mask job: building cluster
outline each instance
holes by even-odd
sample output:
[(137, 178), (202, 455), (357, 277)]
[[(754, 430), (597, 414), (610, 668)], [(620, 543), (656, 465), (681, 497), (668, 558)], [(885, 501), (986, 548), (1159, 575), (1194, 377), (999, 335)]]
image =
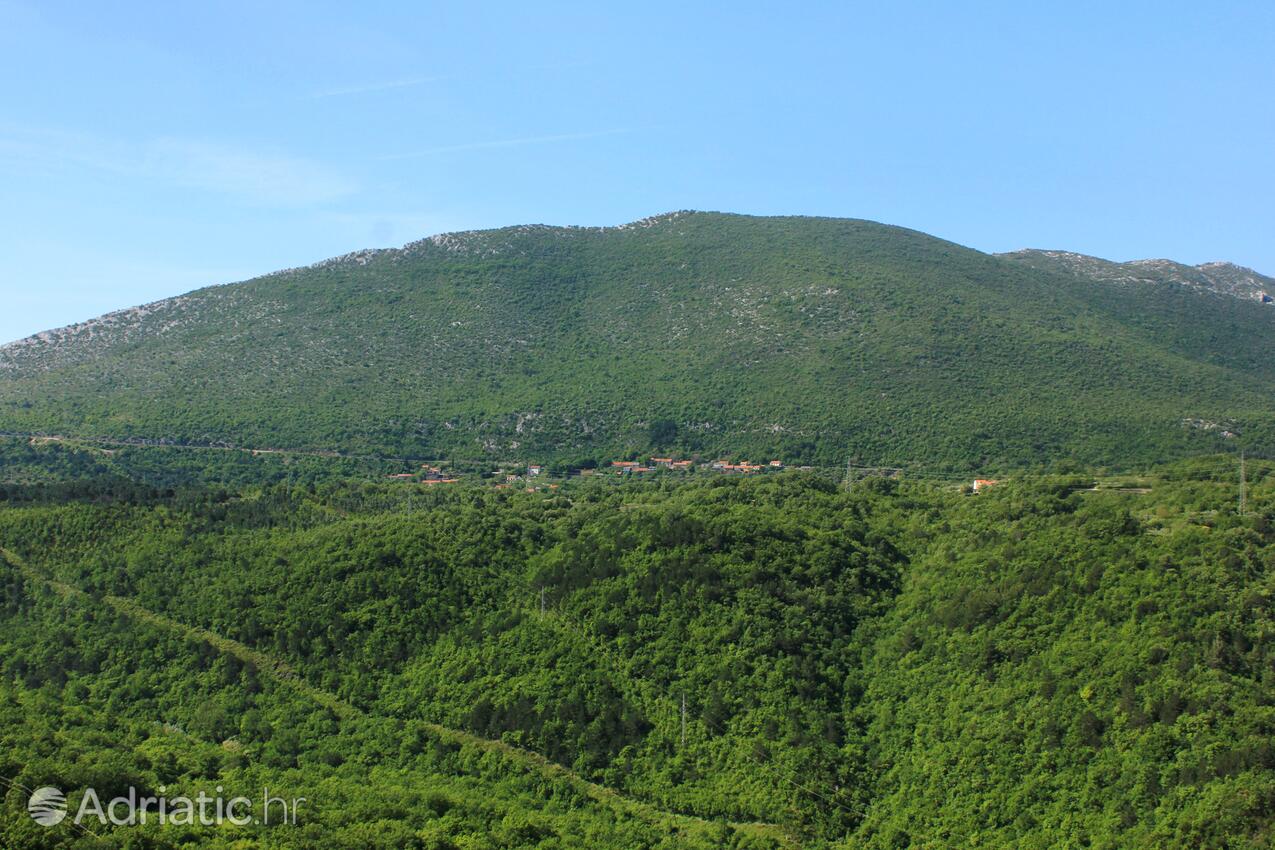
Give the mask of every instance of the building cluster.
[[(651, 473), (663, 470), (690, 471), (696, 468), (695, 462), (691, 460), (666, 457), (652, 457), (645, 461), (612, 461), (611, 466), (615, 473), (620, 475), (629, 474)], [(754, 474), (764, 471), (776, 471), (784, 469), (784, 464), (778, 460), (773, 460), (766, 464), (756, 464), (745, 460), (735, 464), (725, 459), (699, 465), (719, 473)]]
[[(781, 461), (776, 459), (763, 464), (743, 460), (736, 462), (724, 459), (708, 462), (670, 457), (651, 457), (641, 460), (613, 460), (606, 469), (581, 469), (572, 474), (584, 477), (608, 473), (618, 476), (648, 475), (664, 471), (689, 472), (698, 469), (722, 474), (749, 475), (780, 471), (789, 468)], [(491, 474), (499, 483), (495, 484), (496, 489), (525, 488), (529, 492), (546, 489), (557, 489), (558, 485), (547, 481), (550, 477), (548, 469), (544, 464), (530, 463), (524, 466), (500, 468)], [(418, 472), (393, 473), (387, 476), (390, 480), (436, 485), (459, 483), (460, 479), (451, 471), (424, 463)], [(999, 479), (978, 478), (973, 480), (967, 492), (977, 493), (999, 484)], [(897, 477), (901, 470), (891, 469), (888, 477)], [(808, 471), (815, 467), (799, 466), (792, 469)]]
[(461, 480), (438, 467), (424, 463), (418, 472), (396, 473), (388, 476), (391, 480), (410, 481), (433, 485), (440, 484), (455, 484)]
[[(767, 463), (754, 463), (746, 460), (734, 462), (725, 459), (707, 462), (671, 457), (652, 457), (641, 460), (615, 460), (610, 462), (609, 467), (601, 469), (580, 469), (575, 474), (585, 477), (609, 472), (618, 476), (651, 474), (665, 471), (690, 472), (697, 469), (724, 474), (752, 475), (767, 472), (781, 471), (787, 467), (781, 460), (772, 460)], [(548, 468), (543, 464), (529, 463), (524, 466), (499, 468), (492, 474), (500, 483), (495, 485), (501, 489), (532, 484), (533, 479), (549, 478)], [(387, 476), (390, 480), (429, 484), (455, 484), (461, 479), (439, 467), (425, 464), (416, 472), (393, 473)], [(812, 467), (799, 467), (807, 470)]]
[(718, 460), (709, 465), (712, 470), (725, 473), (748, 474), (755, 474), (769, 470), (780, 470), (784, 468), (783, 462), (774, 459), (767, 464), (756, 464), (746, 461), (742, 461), (738, 463), (731, 463), (725, 460)]

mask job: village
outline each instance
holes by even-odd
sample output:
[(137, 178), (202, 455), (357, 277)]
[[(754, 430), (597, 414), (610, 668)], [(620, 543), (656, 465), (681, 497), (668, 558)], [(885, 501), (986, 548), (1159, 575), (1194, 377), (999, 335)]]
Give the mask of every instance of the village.
[[(700, 472), (728, 475), (752, 475), (777, 472), (790, 468), (780, 460), (771, 460), (766, 463), (754, 463), (746, 460), (735, 462), (724, 459), (709, 461), (652, 456), (638, 460), (613, 460), (606, 466), (593, 466), (551, 470), (547, 464), (533, 463), (502, 466), (481, 476), (503, 489), (522, 484), (531, 489), (557, 486), (546, 483), (551, 479), (614, 476), (623, 477), (652, 475), (660, 473), (685, 473)], [(460, 473), (441, 465), (425, 463), (417, 471), (393, 473), (386, 476), (392, 480), (432, 485), (458, 484), (463, 480)], [(813, 471), (814, 467), (800, 466), (793, 469)]]
[[(705, 461), (672, 457), (652, 456), (637, 460), (611, 460), (607, 466), (564, 467), (552, 468), (542, 463), (506, 464), (477, 476), (469, 475), (467, 480), (481, 479), (499, 489), (520, 488), (529, 492), (558, 489), (562, 480), (596, 478), (626, 479), (658, 476), (671, 473), (682, 474), (701, 473), (706, 474), (751, 476), (785, 471), (816, 472), (821, 468), (806, 465), (790, 466), (778, 459), (759, 464), (745, 460), (734, 462), (724, 459)], [(458, 484), (464, 479), (460, 473), (440, 465), (425, 463), (415, 472), (392, 473), (388, 479), (430, 485)], [(898, 478), (903, 470), (895, 468), (851, 468), (846, 471), (856, 470), (861, 474)], [(977, 493), (999, 483), (998, 479), (976, 478), (965, 487), (969, 493)]]

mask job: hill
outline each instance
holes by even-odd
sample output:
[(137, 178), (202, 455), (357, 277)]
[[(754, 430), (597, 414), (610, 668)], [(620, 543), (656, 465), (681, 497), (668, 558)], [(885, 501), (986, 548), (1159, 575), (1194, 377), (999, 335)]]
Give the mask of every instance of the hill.
[(1190, 285), (1129, 287), (1038, 258), (991, 256), (910, 230), (858, 220), (756, 217), (683, 211), (612, 228), (519, 227), (437, 236), (396, 249), (361, 252), (241, 283), (209, 288), (12, 343), (0, 350), (0, 431), (436, 457), (589, 461), (650, 449), (836, 465), (847, 461), (963, 470), (1037, 466), (1063, 460), (1127, 466), (1237, 445), (1265, 450), (1275, 442), (1270, 399), (1275, 388), (1275, 311), (1253, 299), (1221, 298)]
[(1212, 262), (1190, 266), (1164, 259), (1147, 259), (1119, 263), (1073, 252), (1027, 249), (998, 255), (1036, 268), (1066, 272), (1099, 281), (1125, 284), (1192, 288), (1200, 292), (1254, 300), (1264, 304), (1275, 304), (1275, 279), (1262, 275), (1251, 269), (1226, 262)]
[(976, 495), (906, 480), (869, 479), (848, 491), (808, 474), (694, 480), (680, 485), (583, 483), (555, 494), (419, 488), (410, 506), (397, 485), (358, 483), (52, 499), (35, 488), (0, 505), (0, 707), (6, 788), (214, 788), (257, 794), (263, 784), (309, 800), (301, 828), (97, 829), (98, 841), (33, 825), (15, 789), (0, 814), (4, 847), (220, 847), (857, 848), (931, 847), (1270, 848), (1275, 799), (1271, 565), (1275, 556), (1275, 466), (1250, 462), (1247, 511), (1238, 512), (1233, 460), (1223, 456), (1158, 469), (1139, 480), (1011, 479)]

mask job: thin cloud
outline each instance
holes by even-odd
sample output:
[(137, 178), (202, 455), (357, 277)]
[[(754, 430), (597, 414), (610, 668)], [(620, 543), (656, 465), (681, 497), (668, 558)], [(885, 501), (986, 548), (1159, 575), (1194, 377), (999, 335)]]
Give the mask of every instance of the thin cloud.
[(195, 188), (234, 195), (262, 204), (278, 206), (305, 206), (327, 202), (352, 194), (356, 189), (354, 182), (320, 163), (300, 157), (251, 151), (202, 142), (178, 139), (161, 139), (150, 146), (145, 162), (147, 169), (175, 183)]
[(518, 138), (479, 142), (475, 142), (429, 148), (416, 151), (397, 154), (385, 155), (379, 158), (384, 161), (402, 160), (456, 152), (460, 152), (517, 147), (526, 145), (543, 144), (599, 138), (631, 133), (632, 129), (622, 128), (608, 130)]
[(358, 188), (354, 181), (317, 160), (274, 151), (261, 151), (196, 139), (160, 138), (144, 142), (134, 142), (49, 130), (0, 127), (0, 171), (54, 176), (70, 168), (89, 169), (143, 181), (202, 190), (265, 206), (296, 207), (320, 204), (353, 194)]
[(311, 99), (320, 99), (370, 93), (417, 86), (428, 83), (452, 79), (452, 75), (440, 75), (405, 78), (365, 84), (340, 87), (314, 92), (310, 95)]
[[(475, 74), (464, 74), (451, 73), (445, 74), (418, 76), (337, 87), (313, 92), (309, 95), (310, 99), (321, 99), (357, 95), (413, 87), (429, 83), (461, 79), (473, 79)], [(497, 73), (502, 76), (538, 71), (570, 70), (592, 64), (584, 61), (566, 61), (530, 65), (522, 68), (510, 70), (506, 73)]]

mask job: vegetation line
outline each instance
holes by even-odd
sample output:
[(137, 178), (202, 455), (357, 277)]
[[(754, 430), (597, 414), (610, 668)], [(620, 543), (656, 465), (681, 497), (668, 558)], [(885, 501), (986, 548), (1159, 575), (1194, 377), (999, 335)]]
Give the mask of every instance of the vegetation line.
[[(664, 811), (644, 802), (629, 798), (610, 788), (591, 781), (538, 753), (424, 720), (425, 727), (442, 741), (471, 746), (500, 755), (515, 763), (548, 779), (563, 780), (581, 790), (591, 799), (611, 808), (620, 814), (638, 818), (656, 825), (704, 828), (720, 822), (687, 814)], [(201, 627), (185, 624), (150, 610), (130, 599), (106, 594), (99, 599), (118, 612), (136, 620), (206, 642), (221, 652), (253, 665), (344, 719), (368, 716), (365, 712), (335, 695), (310, 685), (286, 663), (270, 655)], [(0, 557), (32, 580), (48, 587), (63, 598), (94, 599), (82, 589), (57, 579), (29, 563), (7, 548), (0, 546)], [(740, 832), (765, 835), (786, 848), (800, 848), (797, 839), (778, 825), (761, 822), (727, 822), (728, 826)]]
[[(539, 612), (539, 622), (552, 624), (560, 631), (585, 644), (586, 648), (597, 657), (603, 659), (621, 679), (640, 683), (647, 687), (636, 689), (638, 698), (649, 707), (659, 705), (658, 688), (649, 678), (634, 673), (626, 662), (620, 659), (582, 623), (576, 622), (559, 604), (539, 611), (536, 607), (536, 597), (527, 597), (524, 610), (533, 616)], [(789, 785), (799, 792), (857, 817), (863, 814), (839, 800), (822, 793), (777, 769), (777, 765), (764, 758), (756, 747), (752, 746), (744, 750), (752, 761), (780, 781)], [(701, 713), (695, 719), (723, 737), (729, 735), (729, 730)], [(663, 716), (663, 711), (657, 710), (649, 713), (654, 717)]]
[[(273, 455), (394, 464), (443, 463), (453, 467), (511, 467), (525, 465), (524, 461), (510, 459), (396, 455), (349, 452), (337, 449), (266, 448), (213, 443), (165, 442), (158, 438), (87, 437), (74, 435), (27, 432), (0, 431), (0, 438), (5, 439), (52, 442), (66, 445), (83, 444), (138, 449), (170, 449), (188, 451), (236, 452), (254, 456)], [(940, 468), (930, 464), (908, 462), (897, 466), (835, 465), (800, 465), (800, 470), (838, 478), (847, 487), (865, 479), (889, 473), (904, 474), (910, 479), (945, 483), (962, 482), (987, 473), (984, 469), (972, 466), (959, 469)], [(545, 475), (549, 479), (581, 477), (581, 473), (576, 471), (565, 475)], [(1217, 453), (1209, 452), (1198, 456), (1210, 457)]]

